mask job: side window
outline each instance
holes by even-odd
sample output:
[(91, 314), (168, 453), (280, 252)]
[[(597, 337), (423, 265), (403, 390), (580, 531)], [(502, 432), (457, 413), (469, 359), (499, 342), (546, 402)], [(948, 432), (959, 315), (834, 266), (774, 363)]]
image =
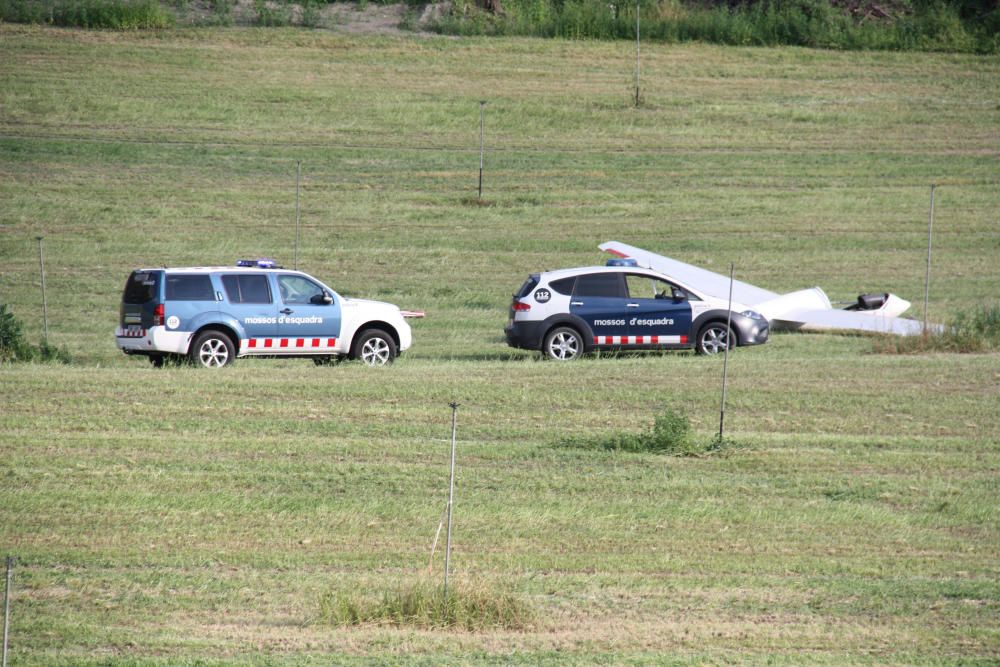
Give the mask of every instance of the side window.
[(572, 275), (572, 277), (565, 278), (555, 281), (550, 282), (549, 285), (553, 290), (560, 294), (567, 296), (572, 295), (576, 277)]
[(287, 304), (316, 304), (323, 305), (322, 298), (324, 294), (323, 288), (314, 282), (303, 277), (292, 275), (280, 275), (278, 281), (280, 294), (283, 302)]
[(222, 276), (223, 285), (226, 291), (227, 297), (231, 303), (271, 303), (272, 301), (267, 275), (260, 275), (235, 274)]
[(166, 281), (165, 300), (170, 301), (215, 301), (215, 293), (209, 275), (205, 274), (179, 274), (173, 275), (167, 274)]
[(679, 290), (685, 294), (689, 300), (700, 300), (696, 296), (670, 282), (660, 279), (642, 275), (626, 274), (626, 280), (630, 298), (639, 299), (673, 299), (674, 289)]
[(620, 273), (597, 273), (582, 275), (577, 278), (574, 292), (574, 296), (603, 297), (625, 297), (624, 285)]

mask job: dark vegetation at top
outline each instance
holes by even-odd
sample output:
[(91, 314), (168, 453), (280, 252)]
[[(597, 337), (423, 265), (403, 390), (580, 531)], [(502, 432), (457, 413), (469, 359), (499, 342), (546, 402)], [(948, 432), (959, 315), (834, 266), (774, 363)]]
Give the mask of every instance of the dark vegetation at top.
[(664, 42), (700, 41), (732, 45), (770, 46), (784, 45), (853, 50), (920, 50), (995, 53), (1000, 49), (1000, 10), (994, 0), (915, 0), (878, 3), (861, 0), (748, 0), (744, 2), (706, 2), (671, 0), (636, 1), (578, 0), (504, 0), (500, 7), (499, 0), (455, 0), (452, 10), (435, 25), (438, 31), (457, 34), (524, 35), (572, 38), (635, 39), (637, 5), (640, 13), (640, 34), (643, 39)]
[[(637, 10), (640, 14), (641, 38), (665, 44), (696, 41), (730, 45), (759, 46), (789, 45), (846, 50), (889, 50), (961, 52), (991, 54), (1000, 52), (1000, 8), (995, 0), (786, 0), (453, 0), (418, 18), (427, 3), (405, 0), (412, 7), (398, 26), (403, 29), (423, 29), (452, 35), (531, 36), (576, 39), (635, 39)], [(0, 21), (45, 24), (116, 30), (168, 28), (176, 24), (223, 25), (245, 22), (261, 26), (325, 27), (323, 10), (331, 4), (320, 0), (255, 0), (238, 15), (239, 0), (169, 0), (165, 5), (155, 0), (0, 0)], [(364, 8), (369, 0), (358, 0), (357, 7)], [(194, 3), (203, 11), (191, 12)]]

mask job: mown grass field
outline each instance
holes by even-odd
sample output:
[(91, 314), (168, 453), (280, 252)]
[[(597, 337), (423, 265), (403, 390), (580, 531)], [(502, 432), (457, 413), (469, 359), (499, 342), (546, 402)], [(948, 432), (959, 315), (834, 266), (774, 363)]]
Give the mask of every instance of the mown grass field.
[[(733, 261), (739, 278), (779, 291), (821, 284), (835, 301), (882, 288), (910, 299), (921, 317), (929, 184), (938, 183), (930, 314), (939, 321), (1000, 293), (1000, 60), (972, 56), (653, 46), (643, 49), (643, 108), (632, 108), (631, 45), (520, 39), (375, 38), (286, 30), (210, 29), (144, 34), (94, 33), (0, 25), (0, 295), (38, 341), (41, 316), (36, 236), (44, 236), (50, 339), (75, 355), (75, 365), (0, 366), (0, 550), (18, 556), (11, 623), (11, 664), (704, 664), (995, 664), (1000, 657), (1000, 484), (1000, 355), (875, 356), (865, 337), (784, 334), (731, 356), (727, 432), (745, 446), (724, 457), (677, 458), (559, 447), (567, 437), (646, 428), (664, 407), (684, 412), (705, 438), (716, 428), (721, 361), (676, 354), (596, 358), (561, 366), (506, 347), (500, 338), (509, 296), (529, 271), (603, 261), (596, 244), (614, 238), (722, 271)], [(238, 257), (267, 255), (292, 264), (296, 160), (303, 162), (301, 266), (349, 295), (384, 299), (429, 313), (414, 325), (415, 347), (393, 367), (374, 371), (351, 364), (317, 369), (306, 361), (243, 361), (216, 374), (185, 367), (155, 370), (114, 350), (113, 335), (121, 286), (134, 266), (230, 263)], [(318, 622), (320, 599), (331, 591), (376, 592), (422, 575), (446, 498), (450, 400), (460, 401), (454, 576), (512, 589), (538, 612), (528, 631), (473, 632), (372, 626), (344, 629)], [(487, 99), (485, 205), (476, 204), (480, 99)]]

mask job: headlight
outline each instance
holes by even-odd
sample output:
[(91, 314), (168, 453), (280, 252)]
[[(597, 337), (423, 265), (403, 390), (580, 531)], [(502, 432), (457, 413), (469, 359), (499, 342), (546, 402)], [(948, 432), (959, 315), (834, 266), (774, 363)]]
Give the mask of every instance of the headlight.
[(761, 314), (753, 310), (747, 310), (740, 313), (743, 317), (744, 316), (753, 320), (762, 320), (765, 318)]

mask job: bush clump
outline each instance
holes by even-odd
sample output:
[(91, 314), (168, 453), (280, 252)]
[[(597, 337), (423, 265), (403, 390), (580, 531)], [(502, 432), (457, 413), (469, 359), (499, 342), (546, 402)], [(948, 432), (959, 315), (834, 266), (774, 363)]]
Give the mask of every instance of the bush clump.
[(958, 312), (947, 326), (938, 331), (928, 332), (918, 336), (887, 336), (877, 339), (874, 349), (876, 353), (891, 354), (914, 354), (934, 352), (980, 353), (1000, 350), (1000, 305), (991, 305)]
[(700, 456), (719, 453), (737, 446), (733, 440), (714, 438), (706, 442), (692, 434), (690, 423), (686, 416), (667, 409), (663, 414), (655, 417), (652, 429), (638, 433), (615, 433), (594, 438), (570, 438), (559, 444), (569, 447), (591, 448), (634, 453), (647, 452), (683, 456)]
[(63, 363), (71, 363), (70, 353), (62, 349), (52, 346), (46, 341), (35, 347), (31, 346), (24, 337), (23, 328), (20, 321), (7, 308), (7, 304), (0, 304), (0, 362), (21, 362), (40, 361), (44, 362), (55, 361)]
[(155, 0), (0, 0), (0, 20), (8, 22), (44, 24), (91, 29), (132, 30), (169, 28), (174, 24), (173, 15), (167, 11)]
[(319, 622), (340, 626), (352, 626), (368, 624), (381, 624), (422, 628), (459, 628), (472, 631), (493, 629), (522, 630), (532, 626), (535, 616), (531, 607), (511, 591), (483, 584), (460, 583), (449, 587), (447, 597), (440, 585), (423, 579), (411, 585), (372, 594), (358, 592), (332, 591), (324, 595), (320, 602)]

